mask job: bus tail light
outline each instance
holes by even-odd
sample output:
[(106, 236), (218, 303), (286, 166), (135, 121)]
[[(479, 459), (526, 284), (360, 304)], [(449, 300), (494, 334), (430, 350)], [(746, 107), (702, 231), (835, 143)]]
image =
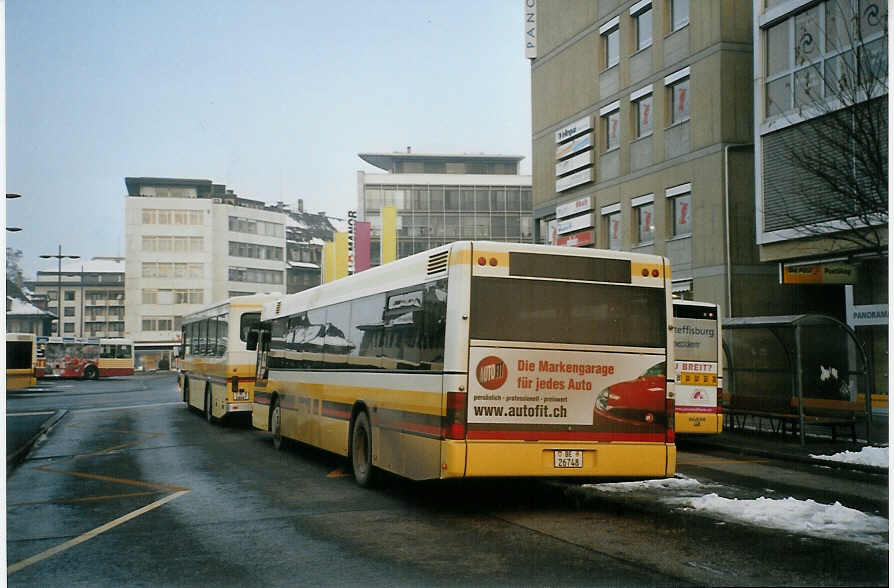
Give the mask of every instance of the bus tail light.
[(666, 442), (671, 443), (675, 442), (675, 401), (671, 398), (666, 398), (666, 405), (667, 425), (666, 430)]
[(443, 420), (443, 424), (442, 429), (444, 438), (449, 439), (465, 439), (466, 433), (466, 416), (467, 394), (464, 392), (448, 392), (446, 400), (446, 414)]
[(231, 380), (231, 389), (234, 400), (237, 396), (238, 394), (238, 377), (232, 377)]

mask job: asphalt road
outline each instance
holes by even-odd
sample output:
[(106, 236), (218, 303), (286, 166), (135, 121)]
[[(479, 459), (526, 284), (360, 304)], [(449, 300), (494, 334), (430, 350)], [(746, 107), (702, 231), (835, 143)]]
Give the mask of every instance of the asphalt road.
[(225, 585), (568, 585), (851, 585), (887, 583), (887, 553), (878, 553), (847, 542), (825, 541), (712, 521), (671, 510), (647, 498), (614, 499), (595, 496), (579, 486), (522, 480), (415, 483), (388, 477), (380, 488), (363, 491), (346, 474), (343, 459), (295, 444), (278, 453), (271, 448), (269, 436), (242, 425), (211, 425), (180, 402), (173, 376), (143, 376), (112, 381), (60, 383), (57, 389), (8, 397), (8, 412), (68, 409), (68, 413), (7, 480), (8, 585), (172, 586)]

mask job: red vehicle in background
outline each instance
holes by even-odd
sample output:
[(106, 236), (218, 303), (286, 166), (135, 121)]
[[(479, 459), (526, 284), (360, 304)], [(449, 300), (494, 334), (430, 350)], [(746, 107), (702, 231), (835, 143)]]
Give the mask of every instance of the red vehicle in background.
[(43, 337), (37, 337), (38, 357), (43, 357), (43, 370), (38, 363), (38, 377), (53, 377), (94, 379), (108, 376), (133, 374), (133, 346), (131, 341), (126, 339), (113, 339), (62, 337)]

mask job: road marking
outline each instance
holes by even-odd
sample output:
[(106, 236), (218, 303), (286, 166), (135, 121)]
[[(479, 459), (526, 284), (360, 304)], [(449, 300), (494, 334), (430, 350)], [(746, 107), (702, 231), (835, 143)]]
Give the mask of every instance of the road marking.
[(45, 504), (63, 504), (117, 499), (144, 496), (157, 494), (167, 491), (162, 489), (140, 492), (126, 493), (98, 496), (74, 498), (65, 498), (42, 501), (35, 501), (15, 503), (6, 505), (9, 508), (23, 506), (27, 506)]
[(119, 478), (89, 473), (54, 469), (47, 466), (41, 466), (36, 469), (44, 471), (69, 475), (77, 477), (137, 486), (144, 487), (163, 489), (176, 492), (189, 490), (186, 488), (160, 484), (156, 484), (149, 482)]
[(55, 411), (42, 411), (38, 412), (34, 412), (12, 413), (7, 413), (6, 415), (7, 417), (30, 416), (50, 415), (55, 414)]
[(8, 567), (7, 574), (9, 576), (16, 572), (93, 538), (107, 531), (146, 513), (188, 493), (190, 490), (182, 490), (164, 497), (159, 500), (107, 523), (59, 545)]
[(173, 402), (168, 402), (152, 404), (129, 405), (86, 409), (74, 409), (70, 412), (79, 413), (99, 412), (103, 411), (122, 410), (136, 408), (142, 408), (163, 406), (170, 405), (184, 405), (183, 401), (175, 401)]

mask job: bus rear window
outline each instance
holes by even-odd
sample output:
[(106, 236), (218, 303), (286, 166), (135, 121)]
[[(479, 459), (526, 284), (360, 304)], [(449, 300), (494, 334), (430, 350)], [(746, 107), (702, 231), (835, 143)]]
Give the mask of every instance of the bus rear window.
[(254, 329), (258, 329), (260, 325), (260, 312), (256, 312), (252, 313), (245, 313), (240, 316), (240, 340), (246, 341), (249, 330)]
[(663, 348), (667, 346), (665, 294), (663, 289), (617, 285), (518, 279), (474, 277), (471, 286), (471, 314), (470, 335), (472, 339)]

